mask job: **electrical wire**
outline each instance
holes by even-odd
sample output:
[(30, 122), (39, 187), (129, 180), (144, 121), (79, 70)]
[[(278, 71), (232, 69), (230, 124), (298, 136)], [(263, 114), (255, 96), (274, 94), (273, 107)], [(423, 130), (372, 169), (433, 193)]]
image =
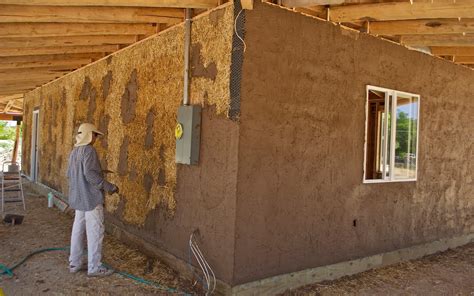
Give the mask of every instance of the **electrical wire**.
[(241, 9), (237, 15), (234, 21), (234, 31), (236, 35), (241, 41), (242, 42), (244, 47), (243, 50), (245, 53), (246, 49), (246, 44), (243, 38), (238, 34), (237, 29), (237, 21), (241, 13), (242, 13), (243, 9)]
[[(211, 295), (215, 291), (216, 285), (216, 279), (215, 274), (211, 267), (205, 258), (200, 249), (197, 243), (194, 238), (194, 232), (190, 235), (189, 244), (190, 251), (193, 254), (203, 274), (205, 281), (207, 291), (205, 295)], [(191, 265), (191, 262), (188, 263)], [(191, 267), (192, 270), (192, 266)]]

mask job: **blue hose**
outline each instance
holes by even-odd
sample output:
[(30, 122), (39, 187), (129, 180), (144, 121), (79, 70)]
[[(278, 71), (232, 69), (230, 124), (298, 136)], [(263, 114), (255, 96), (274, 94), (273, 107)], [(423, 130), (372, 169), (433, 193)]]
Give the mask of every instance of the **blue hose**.
[[(58, 251), (68, 251), (70, 247), (64, 247), (60, 248), (45, 248), (36, 250), (29, 254), (20, 261), (11, 267), (7, 267), (7, 266), (0, 263), (0, 276), (5, 276), (13, 277), (14, 274), (13, 271), (20, 266), (25, 263), (28, 259), (37, 254), (45, 252)], [(147, 285), (152, 286), (161, 290), (171, 293), (179, 294), (188, 296), (189, 294), (178, 290), (174, 288), (169, 288), (158, 283), (144, 279), (134, 275), (121, 271), (116, 270), (104, 263), (102, 264), (106, 267), (115, 270), (116, 273), (122, 276), (133, 280), (140, 283)]]

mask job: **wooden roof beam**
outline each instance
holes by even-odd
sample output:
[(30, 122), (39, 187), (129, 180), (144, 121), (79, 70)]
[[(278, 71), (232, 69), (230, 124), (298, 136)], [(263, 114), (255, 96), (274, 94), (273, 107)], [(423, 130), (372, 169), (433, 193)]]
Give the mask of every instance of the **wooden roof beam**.
[(14, 100), (23, 98), (23, 94), (13, 94), (15, 95), (4, 96), (0, 96), (0, 103), (4, 103), (10, 101), (10, 100)]
[(284, 6), (289, 7), (307, 7), (321, 5), (337, 5), (346, 3), (346, 0), (282, 0), (281, 4)]
[(464, 64), (474, 65), (474, 56), (455, 56), (454, 58), (454, 62)]
[(0, 0), (0, 4), (27, 5), (36, 5), (59, 6), (110, 6), (133, 7), (160, 7), (183, 8), (212, 8), (218, 6), (218, 0), (132, 0), (134, 1), (126, 0)]
[(323, 6), (312, 6), (314, 7), (294, 8), (295, 11), (313, 16), (324, 19), (328, 18), (327, 17), (327, 8)]
[(106, 55), (102, 53), (80, 53), (78, 54), (58, 54), (38, 55), (18, 56), (0, 57), (0, 64), (5, 63), (14, 63), (41, 62), (62, 61), (67, 60), (88, 59), (92, 59), (96, 60), (101, 58)]
[(24, 83), (28, 83), (31, 81), (33, 82), (27, 86), (34, 85), (38, 82), (40, 83), (44, 81), (44, 83), (51, 80), (62, 76), (68, 73), (57, 73), (35, 73), (30, 75), (20, 74), (10, 74), (0, 73), (0, 81), (2, 81), (2, 85), (10, 86), (17, 85), (21, 85)]
[(409, 2), (396, 2), (378, 3), (332, 7), (330, 9), (330, 20), (336, 22), (370, 21), (395, 20), (406, 20), (439, 18), (472, 18), (474, 15), (474, 0), (458, 0), (454, 1), (443, 1), (431, 3), (431, 1), (415, 2), (412, 4)]
[(4, 69), (0, 69), (0, 75), (5, 74), (12, 74), (10, 75), (18, 74), (22, 74), (28, 76), (30, 76), (37, 73), (67, 73), (73, 70), (70, 65), (69, 67), (55, 67), (33, 68), (26, 68)]
[(117, 45), (98, 45), (96, 46), (77, 46), (55, 47), (45, 47), (23, 48), (9, 48), (5, 49), (0, 47), (0, 57), (24, 56), (37, 55), (69, 54), (82, 53), (111, 53), (117, 51), (121, 47)]
[(18, 37), (2, 38), (0, 44), (0, 48), (11, 48), (34, 47), (63, 46), (76, 46), (95, 45), (126, 44), (126, 45), (134, 43), (138, 40), (138, 36), (134, 35), (93, 35), (89, 36), (69, 36), (47, 37)]
[(4, 114), (0, 113), (0, 120), (6, 120), (11, 121), (16, 120), (14, 119), (18, 117), (16, 116), (22, 117), (22, 114), (17, 115), (15, 114)]
[(36, 86), (33, 86), (29, 87), (22, 87), (24, 88), (18, 87), (8, 88), (0, 87), (0, 95), (10, 95), (20, 93), (25, 93), (30, 91), (35, 88), (36, 88)]
[(59, 25), (55, 23), (4, 23), (0, 25), (0, 38), (15, 37), (46, 37), (69, 36), (92, 35), (150, 35), (156, 33), (156, 27), (149, 24), (95, 24), (73, 23), (65, 23)]
[(429, 19), (425, 20), (417, 20), (395, 21), (382, 21), (370, 22), (370, 33), (378, 35), (403, 35), (408, 34), (412, 35), (421, 34), (451, 34), (474, 33), (474, 19)]
[(434, 46), (436, 47), (431, 47), (432, 54), (440, 56), (474, 56), (474, 46), (468, 47), (438, 47)]
[(447, 34), (435, 35), (429, 34), (431, 35), (405, 35), (401, 36), (401, 43), (406, 45), (413, 46), (474, 46), (474, 35), (451, 34)]
[(11, 112), (10, 111), (14, 105), (14, 102), (17, 100), (12, 100), (8, 101), (8, 102), (3, 111), (5, 113)]
[(26, 22), (55, 23), (128, 23), (164, 23), (175, 24), (183, 21), (184, 15), (184, 10), (175, 8), (153, 8), (131, 7), (82, 7), (60, 6), (40, 6), (18, 5), (0, 5), (0, 23)]
[(57, 60), (37, 62), (20, 62), (4, 63), (0, 63), (0, 71), (11, 69), (54, 69), (59, 70), (64, 69), (75, 69), (88, 64), (92, 62), (92, 59), (78, 59), (76, 60)]

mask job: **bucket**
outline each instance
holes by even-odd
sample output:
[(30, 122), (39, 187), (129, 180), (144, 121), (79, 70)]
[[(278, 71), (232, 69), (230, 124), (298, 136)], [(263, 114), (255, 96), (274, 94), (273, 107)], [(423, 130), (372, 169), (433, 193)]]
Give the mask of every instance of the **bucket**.
[(54, 198), (52, 193), (50, 191), (48, 194), (48, 208), (52, 208), (54, 205)]
[(19, 172), (19, 166), (16, 164), (10, 164), (12, 165), (8, 165), (8, 172), (13, 173), (13, 172), (15, 173)]

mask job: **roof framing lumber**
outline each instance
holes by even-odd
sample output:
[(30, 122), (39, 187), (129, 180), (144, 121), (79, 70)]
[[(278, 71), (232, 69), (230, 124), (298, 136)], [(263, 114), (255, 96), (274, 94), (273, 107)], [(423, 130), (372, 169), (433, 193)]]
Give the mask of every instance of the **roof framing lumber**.
[(91, 59), (98, 60), (106, 55), (102, 53), (79, 53), (77, 54), (59, 54), (37, 55), (15, 56), (4, 57), (0, 57), (0, 63), (14, 63), (16, 62), (20, 63), (29, 62), (47, 62), (63, 60)]
[(474, 46), (470, 46), (472, 47), (431, 47), (432, 54), (437, 55), (458, 56), (474, 56)]
[(320, 18), (326, 19), (327, 17), (327, 8), (323, 6), (313, 6), (315, 7), (294, 8), (295, 11), (313, 16)]
[(73, 23), (65, 23), (59, 25), (55, 23), (4, 23), (0, 25), (0, 38), (11, 37), (28, 37), (67, 36), (90, 35), (150, 35), (156, 33), (156, 27), (149, 24), (95, 24)]
[(25, 93), (35, 88), (33, 87), (29, 88), (27, 88), (19, 90), (20, 89), (10, 89), (12, 90), (2, 89), (0, 87), (0, 95), (10, 95), (18, 93)]
[(18, 62), (4, 63), (0, 63), (0, 71), (11, 69), (23, 69), (27, 68), (34, 69), (38, 68), (39, 69), (58, 69), (56, 70), (65, 69), (75, 69), (87, 64), (92, 63), (93, 59), (85, 59), (67, 60), (58, 60), (35, 62)]
[(39, 73), (54, 73), (52, 72), (61, 73), (68, 73), (69, 71), (74, 69), (74, 67), (70, 66), (54, 66), (50, 67), (44, 67), (38, 68), (40, 67), (24, 68), (14, 68), (2, 69), (0, 66), (0, 75), (8, 73), (13, 74), (17, 74), (19, 73), (27, 76), (32, 74)]
[(0, 95), (10, 95), (20, 93), (24, 93), (29, 91), (37, 87), (43, 83), (46, 83), (44, 82), (40, 82), (42, 83), (37, 82), (36, 85), (10, 86), (0, 87)]
[(2, 86), (5, 82), (6, 85), (12, 85), (13, 83), (17, 84), (17, 83), (33, 81), (35, 82), (38, 81), (48, 81), (52, 79), (54, 79), (63, 75), (67, 73), (68, 72), (64, 73), (34, 73), (30, 75), (25, 75), (24, 73), (18, 74), (0, 73), (0, 79), (2, 82)]
[(455, 1), (443, 1), (431, 3), (431, 1), (417, 2), (416, 1), (412, 4), (409, 2), (396, 2), (350, 5), (334, 7), (330, 7), (330, 13), (331, 21), (337, 22), (341, 22), (385, 20), (411, 20), (415, 19), (444, 18), (472, 18), (474, 15), (474, 0), (457, 0)]
[(461, 34), (458, 35), (454, 34), (443, 34), (439, 35), (407, 35), (401, 36), (401, 43), (406, 45), (413, 46), (474, 46), (474, 35), (467, 35), (465, 36)]
[(378, 35), (402, 35), (409, 34), (413, 35), (420, 34), (451, 34), (470, 33), (474, 33), (474, 19), (430, 19), (428, 20), (417, 20), (395, 21), (382, 21), (370, 22), (370, 33)]
[(218, 0), (132, 0), (134, 1), (126, 0), (0, 0), (0, 4), (27, 5), (37, 5), (60, 6), (114, 6), (137, 7), (164, 7), (187, 8), (212, 8), (218, 6)]
[(32, 37), (2, 38), (0, 45), (0, 48), (11, 48), (34, 47), (63, 46), (73, 46), (96, 45), (125, 44), (131, 44), (137, 41), (138, 37), (134, 35), (93, 35), (91, 36), (69, 36), (47, 37)]
[(23, 56), (35, 55), (62, 54), (85, 53), (110, 53), (118, 50), (121, 47), (117, 45), (99, 45), (95, 46), (77, 46), (55, 47), (43, 47), (21, 48), (10, 48), (5, 49), (0, 47), (0, 57)]
[(11, 111), (10, 110), (14, 107), (14, 104), (16, 100), (12, 100), (8, 101), (8, 102), (3, 111), (3, 113), (7, 113)]
[(345, 0), (282, 0), (282, 5), (288, 7), (307, 7), (321, 5), (334, 5), (343, 4), (347, 1)]
[(473, 65), (474, 63), (474, 56), (455, 56), (454, 58), (454, 62), (464, 64), (468, 64)]
[(0, 120), (7, 120), (11, 121), (15, 119), (14, 118), (18, 116), (21, 117), (22, 117), (22, 114), (16, 115), (18, 114), (8, 114), (0, 113)]
[(0, 96), (0, 102), (4, 103), (5, 102), (9, 102), (7, 101), (21, 99), (23, 98), (23, 94), (13, 94), (15, 95), (4, 96)]
[(184, 10), (175, 8), (154, 8), (132, 7), (84, 7), (56, 6), (0, 5), (0, 23), (25, 22), (39, 22), (84, 23), (166, 23), (175, 24), (183, 21), (184, 15)]

